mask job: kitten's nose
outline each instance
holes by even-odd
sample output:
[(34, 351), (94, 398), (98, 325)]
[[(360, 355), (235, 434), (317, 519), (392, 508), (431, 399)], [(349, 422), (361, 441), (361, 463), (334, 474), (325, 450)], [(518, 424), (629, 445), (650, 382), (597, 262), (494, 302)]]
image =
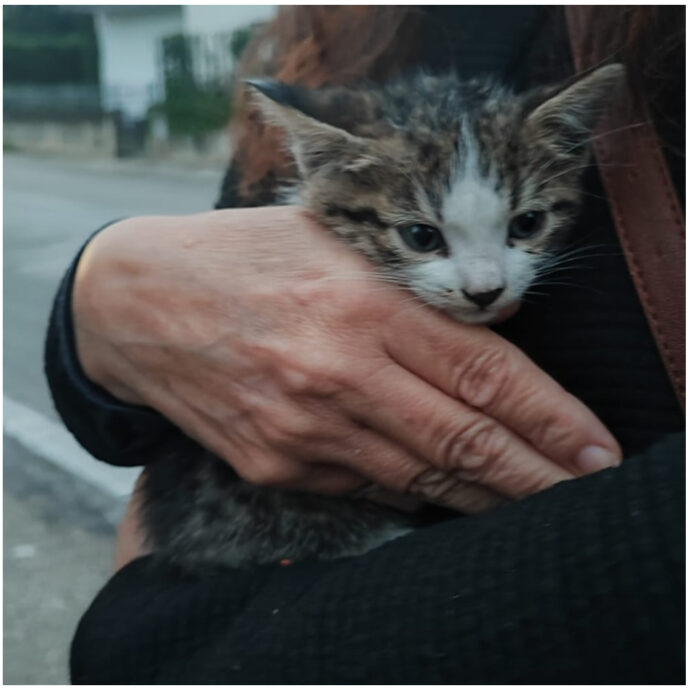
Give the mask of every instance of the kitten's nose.
[(504, 290), (504, 285), (495, 289), (489, 291), (470, 293), (463, 289), (462, 291), (466, 298), (477, 305), (482, 309), (483, 309), (495, 302)]

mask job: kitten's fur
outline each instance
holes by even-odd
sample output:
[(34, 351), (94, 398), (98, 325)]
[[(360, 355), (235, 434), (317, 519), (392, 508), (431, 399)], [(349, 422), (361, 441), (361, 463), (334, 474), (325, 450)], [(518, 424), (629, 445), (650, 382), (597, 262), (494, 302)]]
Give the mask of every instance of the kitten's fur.
[[(595, 124), (624, 76), (621, 65), (608, 65), (566, 84), (517, 95), (487, 80), (461, 82), (453, 75), (433, 77), (421, 74), (383, 87), (310, 91), (273, 82), (253, 82), (256, 103), (268, 122), (284, 129), (300, 175), (294, 193), (341, 239), (370, 258), (374, 264), (429, 303), (466, 322), (486, 323), (520, 300), (576, 212), (580, 201), (580, 175), (589, 158), (587, 143)], [(165, 556), (186, 564), (210, 562), (242, 567), (287, 559), (331, 558), (362, 553), (408, 531), (413, 525), (408, 516), (364, 500), (306, 495), (250, 485), (239, 478), (227, 464), (208, 453), (181, 446), (148, 467), (144, 488), (144, 520), (151, 545)]]

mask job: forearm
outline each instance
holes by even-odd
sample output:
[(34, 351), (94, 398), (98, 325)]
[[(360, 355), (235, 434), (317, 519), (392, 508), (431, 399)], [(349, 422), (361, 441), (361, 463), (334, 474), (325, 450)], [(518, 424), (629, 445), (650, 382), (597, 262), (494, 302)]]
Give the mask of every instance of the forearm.
[(124, 465), (144, 464), (150, 451), (164, 439), (179, 433), (167, 420), (149, 408), (132, 406), (117, 398), (89, 378), (78, 356), (75, 339), (72, 300), (75, 278), (83, 250), (75, 258), (59, 285), (50, 315), (44, 351), (44, 369), (56, 409), (67, 427), (87, 450), (97, 458), (113, 464)]

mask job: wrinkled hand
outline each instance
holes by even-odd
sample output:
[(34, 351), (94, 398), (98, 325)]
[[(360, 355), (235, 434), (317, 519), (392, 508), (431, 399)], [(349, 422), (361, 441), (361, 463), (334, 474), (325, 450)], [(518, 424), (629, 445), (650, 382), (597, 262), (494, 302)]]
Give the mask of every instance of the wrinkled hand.
[(520, 498), (575, 476), (619, 463), (619, 445), (592, 413), (513, 346), (487, 328), (460, 324), (412, 299), (410, 294), (377, 279), (367, 262), (334, 239), (297, 206), (209, 212), (195, 216), (134, 218), (108, 227), (91, 242), (80, 263), (75, 283), (73, 305), (78, 353), (87, 375), (124, 401), (152, 406), (232, 465), (241, 476), (253, 483), (325, 493), (350, 491), (370, 482), (473, 513), (488, 509), (505, 498)]

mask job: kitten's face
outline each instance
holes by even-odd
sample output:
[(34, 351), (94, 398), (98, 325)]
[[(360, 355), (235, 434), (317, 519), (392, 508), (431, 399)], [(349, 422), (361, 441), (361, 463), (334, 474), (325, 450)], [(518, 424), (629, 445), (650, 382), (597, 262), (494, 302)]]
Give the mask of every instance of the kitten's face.
[(610, 88), (622, 76), (620, 67), (607, 66), (550, 97), (519, 97), (485, 84), (461, 85), (452, 78), (421, 77), (377, 92), (357, 93), (357, 120), (341, 128), (342, 113), (331, 114), (331, 126), (312, 119), (311, 103), (281, 105), (281, 114), (294, 118), (286, 125), (302, 177), (301, 197), (339, 236), (369, 257), (378, 266), (424, 300), (465, 323), (491, 323), (519, 302), (577, 209), (580, 194), (579, 177), (588, 157), (583, 144)]
[[(436, 137), (434, 143), (418, 141), (412, 134), (378, 142), (368, 154), (372, 163), (352, 172), (324, 168), (306, 178), (302, 196), (336, 232), (424, 300), (466, 323), (488, 323), (519, 301), (537, 275), (539, 267), (574, 214), (579, 200), (579, 173), (584, 162), (576, 156), (557, 159), (549, 148), (520, 129), (512, 134), (511, 146), (482, 143), (468, 127), (457, 142), (450, 131)], [(506, 122), (494, 119), (484, 123), (494, 137)]]

